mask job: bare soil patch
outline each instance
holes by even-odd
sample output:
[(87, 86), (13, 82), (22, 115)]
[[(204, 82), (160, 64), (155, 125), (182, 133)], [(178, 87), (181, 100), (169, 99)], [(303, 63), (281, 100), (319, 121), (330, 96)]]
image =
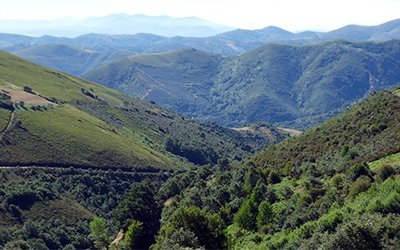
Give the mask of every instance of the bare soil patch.
[(0, 88), (0, 92), (6, 94), (11, 97), (11, 101), (15, 103), (18, 103), (23, 102), (26, 104), (37, 104), (42, 105), (53, 104), (53, 103), (44, 98), (39, 96), (32, 93), (29, 93), (23, 90), (6, 88), (2, 88), (1, 90)]

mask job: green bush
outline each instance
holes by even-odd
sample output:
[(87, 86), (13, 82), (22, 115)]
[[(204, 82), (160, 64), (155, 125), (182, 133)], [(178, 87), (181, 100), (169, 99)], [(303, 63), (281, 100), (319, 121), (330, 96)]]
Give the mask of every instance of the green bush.
[(395, 174), (395, 170), (392, 166), (388, 165), (384, 165), (379, 169), (378, 174), (379, 179), (383, 181)]
[(369, 177), (364, 176), (359, 178), (350, 186), (350, 187), (348, 196), (352, 199), (353, 199), (360, 193), (365, 191), (369, 189), (371, 185), (371, 181), (370, 181)]

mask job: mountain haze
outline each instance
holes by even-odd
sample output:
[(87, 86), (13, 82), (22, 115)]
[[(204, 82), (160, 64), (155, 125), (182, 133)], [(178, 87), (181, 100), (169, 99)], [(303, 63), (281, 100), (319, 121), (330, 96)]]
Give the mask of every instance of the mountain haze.
[(9, 33), (16, 33), (33, 36), (41, 36), (46, 35), (74, 37), (89, 33), (112, 34), (124, 34), (151, 33), (168, 37), (177, 36), (182, 36), (205, 37), (228, 31), (234, 29), (229, 27), (217, 24), (194, 17), (180, 18), (174, 18), (167, 16), (148, 16), (140, 14), (136, 15), (120, 14), (113, 14), (113, 15), (98, 17), (90, 17), (82, 19), (77, 19), (67, 18), (52, 20), (0, 20), (0, 32)]

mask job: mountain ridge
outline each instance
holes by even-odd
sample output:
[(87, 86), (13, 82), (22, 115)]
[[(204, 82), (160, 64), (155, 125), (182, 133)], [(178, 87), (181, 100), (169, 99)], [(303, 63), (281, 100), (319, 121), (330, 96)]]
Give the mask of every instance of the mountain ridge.
[[(211, 54), (193, 49), (187, 49), (170, 52), (133, 56), (112, 62), (86, 74), (84, 78), (110, 86), (130, 95), (153, 101), (187, 116), (210, 120), (229, 126), (241, 126), (251, 122), (265, 121), (284, 124), (290, 127), (302, 129), (330, 117), (373, 91), (393, 86), (400, 83), (396, 70), (400, 70), (399, 52), (399, 40), (394, 41), (357, 43), (342, 41), (327, 42), (315, 45), (268, 44), (237, 57), (230, 57)], [(173, 96), (179, 94), (179, 99)]]

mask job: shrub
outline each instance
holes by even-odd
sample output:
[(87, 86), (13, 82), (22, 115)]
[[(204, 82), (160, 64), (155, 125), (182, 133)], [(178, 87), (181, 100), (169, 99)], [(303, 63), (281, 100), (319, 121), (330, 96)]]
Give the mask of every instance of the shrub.
[(268, 176), (268, 182), (271, 184), (276, 184), (281, 182), (281, 178), (280, 178), (279, 174), (274, 171), (273, 172), (272, 170)]
[[(192, 232), (201, 244), (205, 246), (208, 249), (220, 249), (224, 248), (225, 239), (223, 231), (223, 222), (218, 214), (214, 214), (208, 213), (204, 211), (197, 207), (193, 206), (187, 207), (184, 206), (177, 209), (171, 216), (168, 224), (164, 226), (161, 230), (161, 237), (165, 237), (159, 245), (163, 245), (165, 241), (171, 240), (175, 237), (176, 239), (176, 232), (181, 229)], [(190, 247), (196, 247), (195, 245)]]
[(23, 88), (24, 91), (30, 93), (34, 93), (31, 87), (25, 86)]
[(354, 181), (361, 176), (367, 176), (370, 174), (370, 170), (368, 165), (365, 163), (361, 164), (357, 164), (353, 166), (347, 171), (347, 175), (349, 180)]
[(371, 185), (369, 177), (361, 177), (355, 181), (350, 187), (349, 194), (348, 196), (352, 199), (353, 199), (360, 193), (365, 191), (369, 189)]
[(393, 167), (389, 165), (384, 165), (379, 169), (378, 174), (379, 179), (383, 181), (390, 177), (391, 176), (395, 174), (395, 171)]

